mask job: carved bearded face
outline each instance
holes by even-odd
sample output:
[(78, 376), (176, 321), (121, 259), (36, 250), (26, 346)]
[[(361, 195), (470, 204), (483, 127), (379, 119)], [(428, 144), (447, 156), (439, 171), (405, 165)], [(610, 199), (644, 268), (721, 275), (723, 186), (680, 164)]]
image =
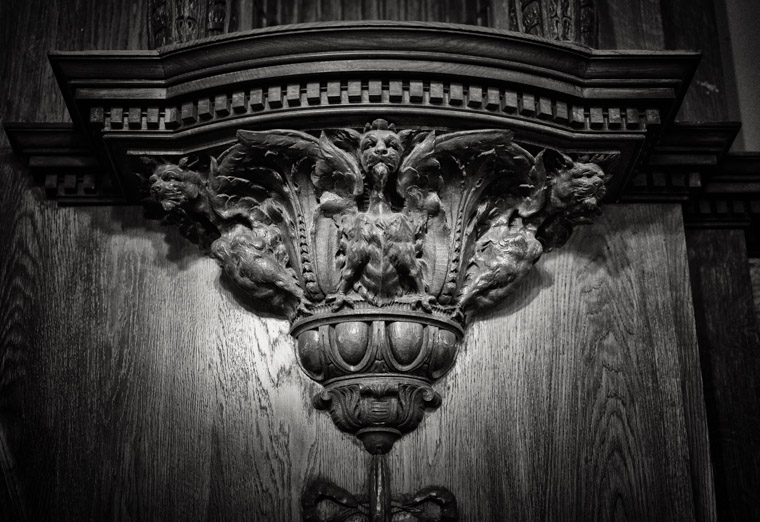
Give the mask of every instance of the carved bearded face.
[[(384, 181), (388, 175), (394, 172), (398, 169), (401, 159), (402, 146), (401, 141), (397, 133), (391, 130), (371, 130), (363, 135), (360, 142), (361, 160), (362, 166), (366, 172), (372, 174), (376, 182)], [(379, 165), (384, 165), (387, 169), (375, 168)]]

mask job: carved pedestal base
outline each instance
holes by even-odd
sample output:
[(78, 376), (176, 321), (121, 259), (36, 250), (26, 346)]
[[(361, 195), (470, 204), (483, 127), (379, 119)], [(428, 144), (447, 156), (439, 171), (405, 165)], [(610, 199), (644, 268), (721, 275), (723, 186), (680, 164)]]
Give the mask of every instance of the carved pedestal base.
[(461, 325), (453, 318), (456, 309), (437, 306), (419, 310), (417, 305), (402, 302), (381, 308), (362, 301), (350, 303), (350, 309), (334, 312), (324, 308), (296, 320), (291, 333), (297, 339), (296, 350), (298, 360), (305, 373), (325, 387), (312, 401), (316, 409), (327, 411), (337, 428), (356, 437), (373, 457), (367, 496), (357, 497), (329, 482), (317, 480), (307, 489), (302, 499), (304, 519), (308, 521), (357, 521), (390, 522), (394, 520), (457, 521), (455, 497), (446, 488), (428, 487), (413, 496), (391, 497), (385, 456), (400, 437), (415, 430), (427, 412), (438, 409), (442, 397), (430, 386), (454, 364), (462, 335)]
[(453, 365), (462, 334), (461, 327), (440, 310), (427, 312), (405, 310), (399, 306), (381, 308), (354, 302), (352, 311), (316, 314), (295, 321), (292, 333), (297, 340), (297, 357), (304, 371), (326, 388), (314, 398), (315, 408), (328, 411), (337, 428), (358, 437), (371, 455), (388, 453), (399, 437), (414, 430), (422, 420), (425, 412), (436, 409), (441, 403), (440, 397), (430, 386)]
[(355, 435), (371, 455), (388, 453), (397, 439), (406, 433), (413, 431), (421, 421), (425, 411), (435, 410), (441, 403), (441, 397), (425, 381), (397, 375), (370, 374), (360, 378), (343, 381), (330, 386), (314, 398), (314, 405), (316, 409), (328, 411), (334, 423), (340, 430)]

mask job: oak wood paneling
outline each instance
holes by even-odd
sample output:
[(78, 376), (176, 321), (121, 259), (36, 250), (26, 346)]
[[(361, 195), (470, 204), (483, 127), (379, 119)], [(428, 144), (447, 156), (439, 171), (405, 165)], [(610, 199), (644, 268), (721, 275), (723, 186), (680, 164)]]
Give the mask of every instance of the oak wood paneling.
[[(297, 520), (297, 499), (305, 478), (320, 474), (355, 492), (364, 488), (364, 451), (307, 404), (317, 388), (296, 367), (285, 322), (256, 317), (240, 306), (219, 279), (216, 264), (201, 257), (173, 231), (144, 220), (138, 208), (58, 209), (26, 190), (11, 225), (12, 258), (22, 261), (1, 280), (13, 282), (7, 301), (20, 303), (13, 329), (27, 337), (17, 347), (22, 390), (16, 407), (24, 413), (14, 450), (24, 501), (31, 519), (215, 519)], [(390, 454), (394, 491), (411, 492), (434, 482), (449, 487), (458, 497), (463, 520), (694, 520), (693, 469), (704, 433), (686, 411), (700, 400), (688, 383), (698, 378), (678, 208), (621, 206), (609, 208), (597, 227), (582, 229), (565, 249), (546, 256), (509, 306), (474, 324), (456, 368), (439, 385), (445, 404)], [(5, 171), (23, 184), (24, 171), (13, 165)]]
[(705, 386), (705, 394), (713, 455), (718, 514), (721, 521), (760, 520), (760, 405), (760, 388), (757, 383), (760, 372), (760, 335), (754, 309), (751, 280), (748, 267), (744, 231), (699, 229), (686, 232), (695, 307), (695, 314)]
[[(25, 379), (26, 364), (24, 359), (29, 351), (29, 325), (26, 306), (34, 297), (35, 283), (31, 276), (35, 261), (29, 257), (21, 224), (25, 216), (17, 216), (17, 202), (23, 198), (27, 180), (16, 176), (17, 183), (0, 182), (0, 244), (4, 245), (0, 259), (0, 348), (0, 514), (4, 514), (11, 519), (25, 520), (26, 516), (16, 466), (15, 446), (21, 438), (23, 413), (21, 394), (21, 387)], [(13, 157), (9, 151), (0, 149), (0, 180), (14, 180), (13, 172), (21, 168), (21, 161)]]
[(750, 258), (749, 260), (751, 284), (755, 308), (756, 324), (760, 325), (760, 258)]
[[(317, 389), (295, 366), (291, 341), (284, 321), (258, 318), (242, 308), (218, 280), (218, 267), (170, 230), (144, 220), (140, 208), (61, 209), (36, 199), (34, 190), (24, 193), (11, 224), (13, 249), (3, 271), (4, 302), (16, 303), (12, 330), (4, 330), (3, 384), (16, 378), (21, 389), (14, 402), (3, 409), (21, 412), (6, 420), (17, 433), (12, 449), (24, 504), (31, 520), (131, 519), (298, 520), (298, 497), (305, 477), (318, 473), (360, 485), (364, 478), (364, 455), (335, 431), (327, 416), (315, 414), (308, 402)], [(23, 169), (4, 171), (23, 180)]]
[(664, 48), (663, 24), (661, 13), (660, 0), (639, 0), (632, 2), (628, 0), (609, 0), (594, 2), (597, 7), (599, 23), (599, 49), (635, 49), (660, 50)]
[(249, 0), (232, 0), (230, 4), (232, 28), (239, 31), (268, 26), (308, 22), (328, 21), (369, 20), (427, 21), (441, 22), (462, 23), (476, 25), (487, 25), (488, 0), (262, 0), (252, 6)]
[[(64, 103), (47, 58), (48, 50), (147, 49), (147, 36), (145, 18), (147, 0), (116, 0), (110, 1), (88, 0), (69, 1), (19, 0), (2, 0), (0, 4), (0, 123), (4, 121), (69, 121)], [(0, 131), (0, 148), (8, 146), (7, 135)]]

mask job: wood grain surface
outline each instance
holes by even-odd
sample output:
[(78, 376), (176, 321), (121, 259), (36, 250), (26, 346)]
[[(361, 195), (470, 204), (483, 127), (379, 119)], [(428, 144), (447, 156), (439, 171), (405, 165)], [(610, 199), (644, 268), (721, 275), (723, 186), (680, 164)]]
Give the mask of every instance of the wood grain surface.
[[(690, 302), (679, 210), (674, 207), (644, 206), (608, 207), (600, 224), (580, 230), (563, 250), (546, 255), (515, 297), (515, 303), (475, 324), (454, 370), (440, 386), (445, 402), (438, 413), (428, 418), (422, 430), (400, 443), (393, 458), (395, 476), (402, 475), (406, 490), (414, 490), (431, 477), (447, 478), (469, 520), (715, 520), (710, 511), (710, 463), (702, 457), (700, 471), (689, 464), (706, 452), (706, 428), (684, 410), (684, 403), (701, 401), (701, 388), (693, 388), (688, 381), (698, 381), (696, 344)], [(696, 493), (706, 506), (695, 511), (691, 481), (705, 489)], [(410, 468), (407, 461), (417, 458), (421, 469)], [(419, 448), (426, 448), (420, 463)]]
[(633, 2), (626, 0), (609, 0), (596, 2), (599, 24), (599, 49), (635, 49), (660, 50), (664, 48), (663, 25), (660, 0), (640, 0)]
[(747, 261), (744, 230), (688, 230), (687, 241), (694, 296), (695, 314), (705, 385), (705, 392), (714, 467), (718, 514), (720, 521), (760, 520), (760, 405), (760, 389), (757, 384), (760, 373), (760, 335), (753, 305), (752, 287)]
[[(20, 388), (3, 406), (3, 420), (15, 436), (10, 437), (23, 504), (30, 520), (148, 520), (155, 519), (298, 520), (298, 495), (305, 478), (317, 472), (358, 485), (364, 481), (364, 454), (338, 435), (327, 416), (315, 414), (309, 404), (317, 389), (295, 366), (292, 344), (284, 321), (260, 319), (241, 307), (219, 281), (216, 263), (202, 257), (174, 231), (144, 219), (139, 208), (60, 209), (37, 199), (35, 190), (24, 192), (15, 216), (4, 222), (14, 231), (3, 273), (3, 310), (13, 311), (3, 328), (3, 385)], [(24, 170), (4, 169), (4, 176), (17, 174), (22, 186)]]
[[(729, 105), (737, 96), (735, 83), (725, 79), (733, 64), (724, 62), (725, 53), (722, 53), (721, 46), (730, 46), (730, 41), (726, 38), (721, 39), (718, 33), (718, 19), (714, 0), (692, 0), (688, 3), (662, 1), (662, 21), (665, 49), (698, 50), (702, 51), (702, 59), (676, 119), (683, 121), (726, 121), (729, 115)], [(719, 8), (725, 9), (721, 2)]]
[[(144, 19), (147, 0), (128, 1), (124, 0), (104, 1), (95, 0), (57, 1), (32, 0), (3, 0), (0, 4), (0, 121), (70, 121), (47, 57), (49, 50), (147, 49), (147, 28)], [(7, 136), (0, 132), (0, 148), (8, 146)]]
[[(0, 493), (4, 519), (53, 520), (298, 520), (298, 498), (305, 481), (320, 475), (355, 493), (363, 491), (368, 458), (356, 442), (336, 431), (326, 414), (314, 412), (309, 401), (319, 388), (299, 372), (285, 322), (255, 316), (238, 303), (219, 276), (219, 268), (173, 231), (145, 218), (137, 207), (59, 208), (28, 186), (27, 171), (4, 147), (0, 153), (0, 465), (5, 484)], [(545, 256), (510, 304), (473, 325), (455, 369), (437, 385), (445, 403), (391, 453), (392, 490), (409, 494), (431, 483), (446, 486), (457, 495), (463, 521), (540, 520), (713, 520), (710, 478), (682, 224), (677, 206), (609, 206), (598, 226), (581, 229), (565, 248)], [(66, 114), (44, 54), (49, 49), (144, 48), (143, 2), (53, 2), (13, 0), (0, 3), (1, 117), (18, 121), (61, 121)], [(386, 10), (403, 5), (387, 0)]]
[(756, 324), (760, 325), (760, 258), (749, 258), (750, 277), (755, 308), (755, 313), (757, 322)]
[(265, 0), (253, 3), (248, 0), (231, 0), (230, 7), (233, 22), (230, 26), (237, 30), (246, 30), (256, 28), (297, 23), (322, 21), (377, 20), (419, 21), (449, 22), (476, 25), (488, 25), (488, 0)]

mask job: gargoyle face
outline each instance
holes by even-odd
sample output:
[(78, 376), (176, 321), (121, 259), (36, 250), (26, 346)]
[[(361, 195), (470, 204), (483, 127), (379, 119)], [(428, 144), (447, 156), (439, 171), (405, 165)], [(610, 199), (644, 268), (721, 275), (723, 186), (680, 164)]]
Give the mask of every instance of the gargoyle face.
[(160, 202), (165, 211), (170, 211), (177, 207), (194, 200), (199, 197), (201, 179), (199, 175), (192, 171), (185, 170), (176, 165), (167, 164), (169, 165), (159, 165), (149, 180), (151, 184), (150, 192), (155, 199)]
[(386, 177), (397, 170), (401, 160), (402, 146), (401, 141), (397, 133), (391, 130), (371, 130), (363, 135), (360, 142), (361, 160), (362, 166), (366, 172), (376, 176), (381, 175), (380, 171), (376, 171), (375, 167), (380, 164), (385, 165), (387, 170), (383, 177)]

